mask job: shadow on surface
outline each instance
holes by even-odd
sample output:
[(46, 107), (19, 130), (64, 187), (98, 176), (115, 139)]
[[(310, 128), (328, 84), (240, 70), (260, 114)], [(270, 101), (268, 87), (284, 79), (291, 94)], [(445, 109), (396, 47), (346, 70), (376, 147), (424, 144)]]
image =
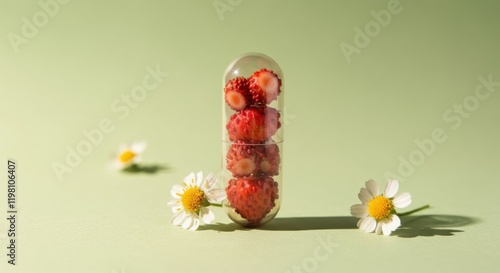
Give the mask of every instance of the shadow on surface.
[(425, 237), (432, 236), (451, 236), (464, 231), (457, 229), (450, 229), (446, 227), (461, 227), (472, 224), (477, 223), (479, 220), (475, 218), (455, 215), (420, 215), (418, 216), (409, 216), (401, 217), (402, 222), (402, 226), (392, 233), (394, 234), (392, 235), (404, 238), (413, 238), (421, 236)]
[[(422, 215), (418, 216), (406, 216), (402, 217), (402, 226), (392, 233), (395, 236), (406, 238), (412, 238), (420, 236), (451, 236), (464, 230), (450, 229), (446, 229), (446, 227), (460, 227), (472, 224), (478, 222), (478, 220), (470, 217), (453, 215)], [(334, 216), (332, 217), (296, 217), (276, 218), (266, 224), (254, 229), (276, 231), (292, 231), (315, 230), (353, 229), (357, 228), (356, 224), (359, 219), (351, 216)], [(201, 226), (197, 230), (212, 230), (222, 232), (229, 232), (237, 230), (250, 230), (250, 228), (242, 227), (234, 223), (226, 224), (219, 223)]]
[(158, 164), (142, 164), (140, 165), (134, 164), (130, 166), (124, 169), (123, 168), (123, 172), (128, 173), (140, 173), (155, 174), (161, 171), (165, 171), (169, 169), (167, 166)]
[(453, 229), (447, 229), (425, 228), (416, 228), (400, 227), (400, 228), (393, 232), (392, 235), (404, 238), (426, 237), (435, 236), (450, 236), (454, 235), (459, 232), (463, 232), (463, 230)]
[(350, 216), (335, 216), (331, 217), (300, 217), (280, 218), (276, 218), (267, 224), (258, 228), (264, 230), (287, 231), (314, 230), (341, 229), (352, 229), (356, 228), (357, 218)]
[(232, 232), (238, 230), (247, 231), (251, 229), (247, 228), (246, 228), (239, 225), (235, 223), (224, 224), (222, 223), (215, 223), (217, 224), (200, 225), (198, 229), (199, 231), (203, 231), (210, 230), (221, 232)]
[(334, 217), (300, 217), (276, 218), (262, 226), (254, 228), (248, 228), (242, 227), (235, 223), (225, 224), (220, 223), (202, 226), (199, 227), (199, 230), (213, 230), (225, 232), (239, 230), (248, 230), (253, 229), (277, 231), (289, 231), (312, 230), (344, 229), (352, 229), (356, 228), (357, 219), (350, 216), (338, 216)]

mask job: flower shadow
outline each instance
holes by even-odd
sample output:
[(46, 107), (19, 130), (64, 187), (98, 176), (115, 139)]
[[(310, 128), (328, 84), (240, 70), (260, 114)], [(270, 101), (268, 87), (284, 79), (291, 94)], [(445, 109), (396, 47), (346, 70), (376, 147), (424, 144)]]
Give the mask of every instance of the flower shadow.
[(479, 219), (465, 216), (453, 215), (413, 215), (411, 216), (406, 216), (402, 217), (402, 226), (392, 233), (394, 235), (403, 238), (428, 237), (433, 236), (450, 236), (455, 235), (455, 233), (463, 232), (463, 230), (453, 228), (461, 227), (473, 224), (479, 222)]
[(155, 174), (162, 171), (166, 171), (169, 170), (169, 167), (165, 165), (157, 164), (134, 164), (122, 170), (123, 172), (128, 173), (138, 173)]

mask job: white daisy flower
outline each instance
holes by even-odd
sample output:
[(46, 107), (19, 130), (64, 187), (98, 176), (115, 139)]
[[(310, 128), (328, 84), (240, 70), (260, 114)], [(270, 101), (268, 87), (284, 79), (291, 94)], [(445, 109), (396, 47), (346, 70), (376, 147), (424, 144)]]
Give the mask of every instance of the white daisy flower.
[(203, 172), (198, 172), (197, 174), (191, 173), (184, 178), (183, 185), (174, 185), (171, 190), (171, 194), (173, 198), (167, 205), (172, 206), (172, 210), (174, 214), (172, 218), (172, 224), (179, 225), (184, 229), (196, 230), (199, 227), (201, 219), (206, 224), (211, 223), (215, 217), (212, 211), (211, 211), (206, 207), (222, 201), (227, 197), (224, 189), (215, 188), (217, 179), (211, 172), (207, 177), (203, 178)]
[(117, 169), (124, 169), (134, 164), (139, 164), (142, 160), (142, 154), (147, 146), (145, 142), (135, 142), (130, 145), (125, 145), (125, 144), (120, 147), (119, 152), (113, 161), (113, 167)]
[(365, 183), (366, 188), (361, 188), (358, 197), (362, 203), (351, 206), (350, 210), (352, 215), (360, 219), (356, 225), (364, 232), (371, 232), (375, 231), (378, 234), (390, 235), (392, 231), (395, 231), (401, 224), (400, 218), (396, 214), (395, 208), (404, 208), (411, 204), (412, 200), (411, 195), (407, 192), (401, 193), (396, 195), (399, 187), (399, 182), (396, 180), (390, 180), (387, 185), (383, 194), (379, 194), (378, 184), (374, 180), (370, 180)]

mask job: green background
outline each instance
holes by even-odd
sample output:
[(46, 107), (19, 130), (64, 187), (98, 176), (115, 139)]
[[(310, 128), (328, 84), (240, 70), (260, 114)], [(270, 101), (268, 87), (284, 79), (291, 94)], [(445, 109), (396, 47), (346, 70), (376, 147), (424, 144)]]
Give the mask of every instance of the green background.
[[(479, 94), (487, 99), (473, 99), (481, 77), (500, 83), (500, 5), (498, 1), (402, 1), (385, 28), (376, 22), (371, 11), (387, 10), (389, 1), (152, 1), (68, 1), (45, 22), (38, 1), (0, 1), (0, 105), (0, 159), (4, 161), (0, 195), (1, 211), (7, 211), (7, 158), (18, 161), (18, 266), (7, 265), (7, 220), (0, 221), (0, 272), (203, 272), (380, 272), (393, 271), (418, 272), (493, 272), (499, 256), (500, 126), (500, 87)], [(221, 103), (222, 75), (227, 65), (243, 52), (261, 52), (278, 61), (285, 75), (285, 127), (283, 204), (277, 219), (260, 229), (243, 230), (230, 223), (222, 209), (214, 208), (217, 223), (190, 233), (170, 224), (171, 211), (167, 206), (170, 188), (191, 171), (218, 172), (221, 167)], [(349, 207), (358, 202), (357, 193), (370, 177), (385, 185), (388, 175), (399, 176), (400, 190), (412, 193), (413, 203), (408, 210), (429, 203), (433, 208), (403, 219), (403, 226), (389, 237), (366, 234), (355, 228), (356, 220), (349, 216)], [(144, 155), (145, 163), (168, 167), (159, 173), (120, 173), (107, 168), (120, 143), (146, 139), (149, 145)], [(82, 132), (97, 129), (102, 119), (109, 119), (114, 129), (75, 167), (59, 180), (51, 165), (65, 162), (68, 147), (74, 149), (86, 139)], [(111, 108), (143, 81), (147, 66), (163, 70), (168, 76), (123, 118)], [(38, 11), (42, 25), (33, 36), (14, 47), (11, 41), (14, 34), (23, 37), (24, 16), (31, 22)], [(356, 27), (365, 32), (367, 24), (373, 37), (347, 59), (340, 48), (343, 42), (355, 47)], [(444, 134), (427, 155), (415, 143), (431, 138), (435, 129)], [(469, 110), (455, 114), (454, 106), (466, 103)], [(330, 240), (330, 253), (320, 246)]]

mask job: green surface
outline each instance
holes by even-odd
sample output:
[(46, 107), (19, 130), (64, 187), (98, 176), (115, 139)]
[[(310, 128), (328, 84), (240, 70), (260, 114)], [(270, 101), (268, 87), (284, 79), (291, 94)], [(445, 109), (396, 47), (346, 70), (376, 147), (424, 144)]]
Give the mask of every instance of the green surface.
[[(0, 195), (2, 219), (6, 218), (6, 158), (14, 158), (18, 164), (18, 266), (7, 265), (7, 220), (0, 221), (0, 272), (9, 272), (275, 272), (491, 272), (498, 267), (500, 215), (498, 204), (500, 152), (500, 47), (498, 1), (388, 1), (217, 1), (219, 15), (212, 1), (71, 1), (51, 7), (53, 16), (46, 16), (37, 1), (0, 1), (0, 91), (0, 159), (4, 161)], [(170, 188), (191, 171), (218, 172), (221, 160), (221, 75), (235, 56), (248, 51), (265, 53), (278, 61), (286, 77), (286, 97), (283, 204), (277, 219), (258, 230), (236, 230), (222, 210), (215, 208), (217, 224), (192, 233), (170, 225), (171, 210), (167, 207)], [(349, 207), (358, 202), (357, 192), (370, 177), (383, 184), (390, 173), (401, 177), (401, 191), (410, 191), (414, 199), (409, 209), (429, 203), (432, 208), (403, 220), (403, 227), (389, 237), (365, 234), (354, 227), (356, 220), (349, 216)], [(122, 174), (108, 169), (108, 163), (120, 143), (145, 139), (149, 145), (143, 159), (148, 163), (169, 167), (157, 174)], [(86, 138), (82, 132), (97, 129), (102, 121), (108, 133), (60, 181), (51, 165), (65, 162), (67, 154)], [(147, 66), (169, 73), (139, 102), (132, 101), (129, 107), (123, 99), (148, 76)], [(25, 26), (35, 16), (41, 26), (36, 31)], [(373, 36), (364, 40), (355, 28), (364, 31), (366, 25)], [(490, 76), (496, 86), (475, 88)], [(372, 10), (382, 18), (383, 27), (374, 20)], [(426, 155), (415, 143), (425, 141)], [(355, 50), (347, 58), (340, 48)], [(390, 22), (384, 15), (380, 10), (391, 10)], [(459, 114), (459, 104), (467, 104)], [(30, 37), (21, 39), (24, 30)]]

